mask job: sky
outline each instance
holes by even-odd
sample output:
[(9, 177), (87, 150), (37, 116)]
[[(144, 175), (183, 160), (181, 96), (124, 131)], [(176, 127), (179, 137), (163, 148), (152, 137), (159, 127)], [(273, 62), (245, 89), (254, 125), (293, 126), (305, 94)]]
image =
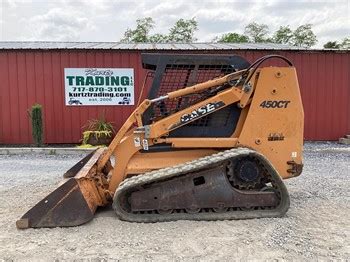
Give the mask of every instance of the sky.
[(0, 41), (71, 41), (118, 42), (127, 28), (135, 28), (137, 18), (152, 17), (157, 25), (151, 33), (167, 33), (170, 27), (180, 18), (189, 19), (195, 17), (198, 22), (199, 29), (195, 35), (199, 42), (209, 42), (216, 36), (230, 32), (243, 33), (246, 25), (252, 22), (268, 24), (271, 33), (278, 29), (279, 27), (289, 25), (293, 30), (302, 24), (311, 23), (312, 28), (318, 39), (317, 47), (321, 47), (328, 41), (340, 40), (346, 37), (350, 37), (350, 0), (319, 1), (305, 0), (276, 0), (262, 1), (204, 0), (129, 0), (48, 0), (44, 1), (32, 0), (0, 0)]

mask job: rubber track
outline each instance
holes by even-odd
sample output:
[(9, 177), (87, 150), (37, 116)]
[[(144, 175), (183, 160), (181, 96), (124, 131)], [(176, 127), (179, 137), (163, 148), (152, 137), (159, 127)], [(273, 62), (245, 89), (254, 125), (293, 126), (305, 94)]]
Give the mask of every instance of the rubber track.
[[(157, 170), (126, 179), (121, 183), (115, 193), (113, 201), (113, 207), (118, 217), (122, 220), (133, 222), (140, 222), (144, 223), (151, 222), (160, 222), (180, 220), (221, 220), (248, 219), (268, 217), (281, 217), (286, 213), (290, 205), (289, 194), (284, 184), (277, 171), (263, 155), (253, 150), (246, 148), (236, 148), (224, 151), (175, 166)], [(245, 156), (253, 156), (258, 158), (268, 172), (274, 183), (279, 188), (281, 200), (278, 206), (275, 209), (239, 211), (229, 211), (221, 213), (200, 211), (202, 212), (192, 214), (183, 212), (177, 213), (175, 210), (172, 214), (142, 213), (144, 214), (137, 213), (137, 214), (126, 212), (122, 207), (121, 203), (122, 199), (128, 199), (124, 195), (132, 191), (132, 189), (146, 184), (165, 180), (191, 172), (196, 171), (226, 160)]]

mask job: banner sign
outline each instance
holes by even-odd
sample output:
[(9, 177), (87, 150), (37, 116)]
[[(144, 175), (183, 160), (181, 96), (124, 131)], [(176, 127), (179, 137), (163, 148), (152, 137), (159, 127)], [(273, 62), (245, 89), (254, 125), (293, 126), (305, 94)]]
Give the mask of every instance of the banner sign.
[(64, 68), (65, 86), (65, 97), (66, 105), (72, 106), (97, 105), (134, 105), (134, 68)]

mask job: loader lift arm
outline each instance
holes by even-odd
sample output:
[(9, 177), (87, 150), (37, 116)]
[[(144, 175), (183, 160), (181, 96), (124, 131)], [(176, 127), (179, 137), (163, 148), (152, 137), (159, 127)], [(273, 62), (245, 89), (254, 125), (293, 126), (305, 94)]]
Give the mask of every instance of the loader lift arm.
[[(168, 132), (181, 126), (181, 117), (182, 115), (191, 113), (196, 108), (198, 108), (212, 102), (219, 101), (223, 103), (223, 107), (242, 100), (239, 107), (244, 108), (248, 101), (253, 89), (247, 92), (242, 91), (243, 88), (234, 86), (222, 92), (216, 96), (205, 100), (188, 108), (178, 112), (175, 114), (165, 118), (147, 127), (143, 126), (142, 120), (142, 116), (152, 103), (156, 103), (168, 99), (174, 99), (191, 94), (196, 93), (215, 87), (230, 84), (239, 79), (246, 70), (242, 70), (219, 78), (169, 93), (165, 96), (156, 98), (151, 100), (147, 99), (142, 102), (126, 121), (105, 152), (98, 162), (98, 170), (101, 171), (108, 161), (121, 140), (134, 124), (136, 122), (138, 126), (134, 132), (140, 132), (144, 133), (145, 138), (150, 139), (161, 137), (168, 133)], [(145, 130), (148, 129), (149, 134), (146, 137)], [(213, 112), (220, 108), (217, 108), (207, 113)], [(204, 117), (207, 114), (205, 114), (197, 117)], [(194, 121), (194, 119), (187, 122), (186, 123)], [(178, 123), (177, 125), (173, 123)]]

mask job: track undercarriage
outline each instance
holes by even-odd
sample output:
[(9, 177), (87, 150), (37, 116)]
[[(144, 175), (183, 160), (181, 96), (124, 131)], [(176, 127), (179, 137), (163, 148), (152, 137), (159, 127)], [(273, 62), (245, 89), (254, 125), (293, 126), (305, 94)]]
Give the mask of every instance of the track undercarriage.
[(236, 148), (202, 158), (180, 165), (159, 170), (126, 179), (117, 190), (114, 197), (113, 206), (119, 218), (123, 220), (135, 222), (154, 222), (180, 220), (210, 220), (241, 219), (283, 216), (289, 207), (289, 196), (285, 186), (277, 172), (263, 156), (255, 151), (245, 148)]

